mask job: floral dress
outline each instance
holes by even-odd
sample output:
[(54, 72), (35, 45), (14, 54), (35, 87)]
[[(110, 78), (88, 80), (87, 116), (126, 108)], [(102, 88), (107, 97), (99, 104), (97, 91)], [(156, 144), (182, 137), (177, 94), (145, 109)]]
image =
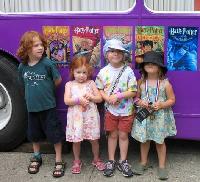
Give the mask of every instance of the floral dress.
[[(136, 118), (134, 122), (131, 134), (133, 138), (143, 143), (147, 141), (152, 140), (159, 144), (162, 144), (167, 136), (172, 136), (176, 135), (177, 131), (176, 130), (175, 121), (172, 109), (170, 108), (161, 109), (157, 111), (154, 112), (154, 118), (152, 121), (149, 116), (140, 123)], [(159, 90), (158, 101), (166, 101), (167, 99), (165, 88), (166, 82), (168, 80), (163, 80), (160, 84)], [(150, 100), (155, 100), (156, 91), (156, 87), (149, 86), (148, 89)], [(147, 99), (145, 91), (145, 84), (141, 84), (141, 99), (148, 101), (147, 100)]]
[[(100, 118), (99, 113), (97, 109), (97, 105), (93, 102), (89, 102), (89, 105), (85, 108), (80, 105), (69, 106), (68, 109), (67, 117), (66, 136), (66, 141), (73, 142), (79, 142), (85, 139), (91, 140), (95, 140), (100, 138)], [(77, 84), (72, 81), (73, 82), (68, 82), (66, 86), (69, 86), (71, 91), (72, 98), (80, 97), (87, 93), (91, 93), (92, 94), (93, 92), (91, 84), (95, 84), (92, 80), (84, 84), (82, 84), (81, 89)]]

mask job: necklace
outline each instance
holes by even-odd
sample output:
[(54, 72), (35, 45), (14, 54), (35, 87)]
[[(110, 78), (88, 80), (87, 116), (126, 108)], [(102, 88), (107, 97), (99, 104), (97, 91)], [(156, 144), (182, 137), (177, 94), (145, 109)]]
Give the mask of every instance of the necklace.
[[(148, 80), (146, 80), (145, 85), (145, 91), (148, 102), (150, 106), (150, 111), (151, 115), (150, 113), (150, 119), (153, 120), (155, 119), (155, 115), (153, 115), (154, 110), (151, 109), (151, 105), (154, 103), (150, 101), (150, 99), (148, 89)], [(160, 80), (157, 80), (156, 87), (156, 93), (154, 102), (156, 102), (158, 100), (159, 92)]]

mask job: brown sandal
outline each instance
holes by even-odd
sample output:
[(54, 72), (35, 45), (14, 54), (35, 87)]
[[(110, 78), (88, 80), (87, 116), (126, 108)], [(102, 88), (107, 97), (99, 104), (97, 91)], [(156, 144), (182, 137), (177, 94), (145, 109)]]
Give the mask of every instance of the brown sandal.
[(64, 176), (65, 170), (65, 165), (67, 165), (63, 162), (55, 162), (55, 165), (53, 173), (53, 177), (58, 178)]
[(30, 163), (28, 167), (28, 173), (31, 174), (35, 174), (39, 172), (39, 169), (42, 164), (42, 159), (38, 159), (38, 158), (34, 156), (30, 159)]

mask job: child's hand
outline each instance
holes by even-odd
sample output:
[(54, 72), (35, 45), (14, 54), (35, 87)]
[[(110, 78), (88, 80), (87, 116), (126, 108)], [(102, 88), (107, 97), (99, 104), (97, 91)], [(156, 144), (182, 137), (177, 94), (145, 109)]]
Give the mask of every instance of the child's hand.
[(104, 97), (105, 102), (108, 102), (109, 104), (109, 97), (110, 96), (106, 95)]
[(137, 105), (143, 108), (148, 108), (149, 105), (148, 102), (141, 99), (137, 102)]
[(153, 102), (152, 108), (156, 111), (163, 108), (163, 106), (162, 102), (158, 101), (154, 103)]
[(84, 97), (80, 97), (79, 101), (80, 99), (80, 105), (84, 107), (87, 107), (89, 103), (89, 100)]
[(116, 95), (116, 94), (112, 95), (111, 95), (108, 100), (109, 104), (115, 105), (119, 104), (118, 99)]
[(93, 97), (94, 96), (90, 93), (86, 93), (84, 96), (84, 98), (85, 98), (90, 101), (92, 101)]

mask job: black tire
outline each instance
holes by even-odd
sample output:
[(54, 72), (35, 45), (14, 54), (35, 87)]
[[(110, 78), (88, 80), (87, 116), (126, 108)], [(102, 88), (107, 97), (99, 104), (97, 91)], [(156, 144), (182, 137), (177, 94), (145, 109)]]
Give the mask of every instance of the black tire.
[[(8, 118), (7, 116), (0, 120), (1, 124), (4, 123), (3, 127), (1, 126), (0, 131), (0, 151), (9, 151), (15, 148), (20, 144), (22, 143), (26, 136), (27, 122), (27, 114), (22, 85), (21, 87), (18, 80), (18, 75), (17, 68), (16, 64), (14, 64), (9, 60), (1, 55), (0, 56), (0, 92), (4, 93), (4, 96), (6, 96), (7, 104), (9, 103), (9, 106), (2, 106), (5, 108), (0, 109), (0, 119), (1, 119), (2, 113), (8, 111), (7, 107), (8, 108), (10, 108), (10, 114)], [(6, 118), (6, 123), (5, 120), (4, 118)]]

